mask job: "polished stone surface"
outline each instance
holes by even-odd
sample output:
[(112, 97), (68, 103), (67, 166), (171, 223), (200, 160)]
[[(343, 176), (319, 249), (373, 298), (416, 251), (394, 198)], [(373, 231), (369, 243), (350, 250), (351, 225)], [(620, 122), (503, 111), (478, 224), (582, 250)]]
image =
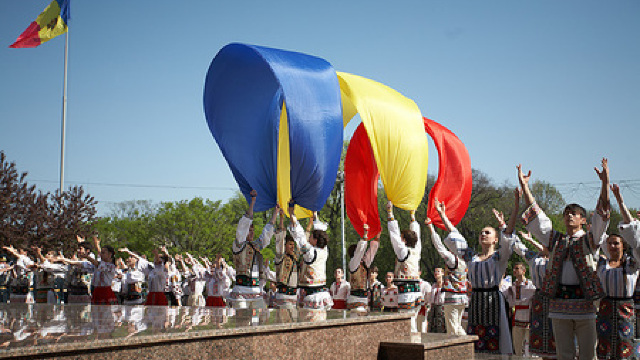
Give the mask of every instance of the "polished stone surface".
[(109, 358), (110, 348), (132, 358), (150, 358), (148, 351), (141, 350), (150, 346), (162, 346), (164, 356), (171, 354), (172, 359), (183, 358), (178, 354), (194, 351), (204, 351), (216, 357), (228, 352), (235, 354), (246, 353), (249, 358), (258, 353), (264, 354), (269, 348), (276, 353), (289, 349), (313, 347), (313, 338), (325, 337), (326, 352), (347, 351), (350, 355), (342, 358), (357, 358), (357, 347), (351, 346), (354, 340), (366, 344), (368, 359), (374, 354), (378, 343), (391, 334), (408, 335), (409, 314), (371, 313), (356, 313), (342, 310), (320, 311), (298, 309), (286, 310), (265, 309), (261, 310), (236, 310), (225, 308), (142, 306), (114, 306), (23, 304), (0, 304), (0, 358), (41, 356), (60, 353), (65, 354), (82, 352), (85, 358)]
[(384, 341), (380, 343), (378, 358), (380, 360), (395, 359), (419, 359), (442, 360), (470, 360), (474, 359), (474, 342), (478, 339), (476, 335), (466, 336), (459, 336), (444, 334), (438, 334), (432, 333), (424, 334), (414, 333), (409, 336), (397, 337), (388, 341)]

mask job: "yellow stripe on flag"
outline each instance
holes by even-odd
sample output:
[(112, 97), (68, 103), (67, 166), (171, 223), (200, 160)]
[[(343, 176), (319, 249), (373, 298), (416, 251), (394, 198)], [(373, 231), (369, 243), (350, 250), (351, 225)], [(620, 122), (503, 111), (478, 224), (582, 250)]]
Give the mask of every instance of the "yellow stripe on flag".
[(57, 1), (53, 0), (50, 4), (36, 19), (36, 23), (41, 27), (38, 33), (42, 44), (43, 43), (59, 35), (64, 34), (67, 30), (67, 24), (63, 20), (60, 15), (61, 10)]
[[(288, 120), (286, 108), (286, 104), (283, 103), (280, 119), (279, 130), (277, 160), (277, 190), (278, 202), (288, 216), (288, 201), (292, 198), (290, 176), (291, 178), (290, 151), (290, 145), (288, 127)], [(295, 209), (295, 214), (297, 218), (304, 218), (312, 216), (312, 212), (297, 205)]]
[(427, 177), (428, 153), (428, 142), (421, 113), (418, 107), (412, 100), (407, 98), (393, 89), (372, 80), (351, 74), (341, 72), (337, 72), (340, 84), (342, 98), (348, 100), (346, 109), (343, 114), (343, 121), (346, 125), (356, 110), (359, 114), (367, 133), (387, 196), (395, 206), (408, 210), (414, 210), (421, 202), (424, 195)]

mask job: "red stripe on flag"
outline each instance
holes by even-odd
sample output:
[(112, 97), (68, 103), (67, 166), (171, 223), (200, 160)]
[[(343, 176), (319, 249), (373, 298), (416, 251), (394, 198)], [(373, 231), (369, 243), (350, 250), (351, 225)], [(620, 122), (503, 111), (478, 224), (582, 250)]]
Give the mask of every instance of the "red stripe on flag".
[(31, 48), (39, 46), (41, 44), (41, 40), (39, 34), (40, 28), (39, 24), (34, 20), (29, 26), (18, 38), (15, 43), (14, 43), (8, 47), (13, 48)]

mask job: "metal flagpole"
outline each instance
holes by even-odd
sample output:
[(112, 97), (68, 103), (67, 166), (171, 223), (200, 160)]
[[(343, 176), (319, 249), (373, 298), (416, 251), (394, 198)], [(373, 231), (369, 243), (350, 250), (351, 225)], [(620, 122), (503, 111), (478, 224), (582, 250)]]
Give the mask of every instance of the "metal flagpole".
[(340, 172), (341, 194), (341, 221), (342, 243), (342, 256), (343, 270), (346, 274), (347, 270), (346, 263), (345, 238), (345, 213), (344, 190), (344, 172)]
[(65, 147), (66, 125), (66, 119), (67, 97), (67, 73), (68, 51), (68, 40), (69, 28), (67, 25), (67, 31), (65, 34), (64, 68), (63, 93), (62, 116), (61, 143), (61, 149), (60, 172), (60, 189), (61, 194), (64, 190), (64, 179), (65, 157)]

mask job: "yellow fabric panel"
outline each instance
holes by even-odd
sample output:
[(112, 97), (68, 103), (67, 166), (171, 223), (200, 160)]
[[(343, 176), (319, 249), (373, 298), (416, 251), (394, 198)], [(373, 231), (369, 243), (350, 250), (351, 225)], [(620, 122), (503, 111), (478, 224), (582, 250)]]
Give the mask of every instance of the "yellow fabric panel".
[[(337, 72), (343, 97), (348, 99), (360, 115), (368, 136), (387, 196), (395, 206), (408, 210), (415, 210), (423, 199), (427, 178), (428, 156), (428, 142), (421, 113), (416, 104), (412, 101), (391, 88), (372, 80), (348, 73)], [(343, 113), (343, 121), (348, 116), (353, 115)]]
[(344, 91), (341, 85), (341, 97), (343, 116), (343, 127), (346, 127), (348, 124), (357, 113), (358, 112), (350, 98)]
[[(277, 191), (278, 203), (288, 217), (288, 201), (292, 198), (290, 178), (290, 148), (288, 126), (288, 120), (286, 108), (286, 104), (283, 103), (280, 120), (278, 136), (277, 163)], [(296, 205), (295, 212), (296, 217), (301, 219), (312, 216), (312, 212), (299, 206)]]
[(66, 32), (67, 30), (67, 26), (59, 15), (61, 10), (56, 0), (52, 1), (50, 5), (37, 17), (36, 21), (40, 27), (38, 33), (42, 44), (43, 43), (53, 38)]

